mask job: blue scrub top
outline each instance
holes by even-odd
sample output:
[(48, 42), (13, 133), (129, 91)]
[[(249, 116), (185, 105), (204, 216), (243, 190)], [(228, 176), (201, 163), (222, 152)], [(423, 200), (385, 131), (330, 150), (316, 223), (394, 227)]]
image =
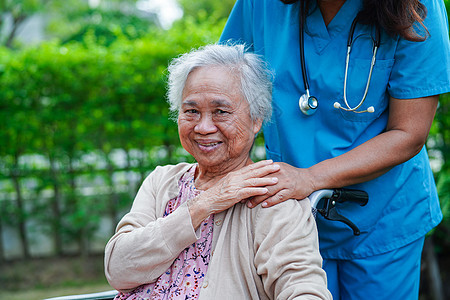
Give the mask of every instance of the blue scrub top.
[[(376, 112), (358, 114), (334, 108), (333, 104), (337, 101), (344, 106), (343, 93), (347, 40), (352, 21), (362, 6), (362, 0), (347, 0), (330, 24), (326, 28), (319, 8), (312, 7), (306, 20), (304, 50), (311, 95), (318, 99), (319, 107), (314, 115), (306, 116), (299, 110), (298, 99), (305, 91), (301, 74), (299, 50), (299, 26), (298, 19), (299, 7), (295, 5), (286, 5), (277, 0), (238, 0), (230, 16), (221, 38), (222, 43), (229, 40), (247, 43), (254, 52), (263, 55), (275, 73), (272, 122), (264, 127), (267, 156), (275, 161), (282, 161), (297, 167), (307, 168), (319, 162), (345, 153), (379, 134), (385, 130), (388, 118), (388, 104), (390, 96), (400, 99), (417, 98), (450, 92), (450, 57), (447, 14), (442, 0), (424, 0), (428, 13), (425, 23), (430, 35), (425, 42), (412, 42), (381, 32), (381, 41), (367, 97), (361, 109), (374, 106)], [(369, 203), (363, 207), (351, 203), (337, 204), (338, 211), (356, 224), (361, 231), (361, 236), (354, 236), (352, 230), (343, 223), (330, 221), (317, 216), (321, 252), (324, 258), (333, 259), (361, 258), (386, 252), (403, 246), (423, 236), (441, 221), (442, 217), (433, 176), (425, 146), (420, 153), (407, 162), (395, 167), (385, 174), (371, 181), (349, 187), (366, 191), (369, 195)], [(372, 57), (372, 38), (375, 34), (374, 28), (358, 23), (354, 35), (354, 42), (350, 58), (347, 89), (347, 99), (351, 107), (356, 106), (363, 95)]]

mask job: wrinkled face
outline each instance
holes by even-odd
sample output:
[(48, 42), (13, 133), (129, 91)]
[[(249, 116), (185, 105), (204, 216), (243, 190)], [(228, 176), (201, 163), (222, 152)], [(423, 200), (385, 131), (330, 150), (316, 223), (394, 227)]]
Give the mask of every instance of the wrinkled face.
[(197, 160), (200, 168), (206, 168), (216, 170), (229, 170), (247, 161), (249, 157), (249, 152), (253, 143), (254, 137), (261, 127), (261, 122), (255, 122), (251, 120), (248, 102), (241, 96), (239, 78), (231, 73), (226, 67), (202, 67), (194, 70), (189, 74), (183, 91), (181, 107), (178, 118), (179, 134), (182, 146)]

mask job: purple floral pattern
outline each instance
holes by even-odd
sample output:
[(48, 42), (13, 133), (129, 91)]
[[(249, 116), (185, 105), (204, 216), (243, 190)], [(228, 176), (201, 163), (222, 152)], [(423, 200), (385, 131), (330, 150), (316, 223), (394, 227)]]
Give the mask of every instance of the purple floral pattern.
[[(212, 215), (204, 220), (200, 227), (200, 232), (201, 236), (198, 241), (185, 248), (174, 261), (167, 271), (160, 276), (156, 282), (140, 286), (131, 292), (127, 293), (120, 293), (116, 296), (115, 300), (139, 300), (150, 299), (154, 300), (171, 299), (198, 299), (199, 293), (208, 267), (211, 254), (214, 215)], [(165, 217), (177, 209), (182, 204), (200, 194), (200, 191), (195, 188), (194, 181), (195, 165), (183, 175), (179, 181), (180, 192), (177, 197), (173, 198), (168, 202), (164, 216)]]

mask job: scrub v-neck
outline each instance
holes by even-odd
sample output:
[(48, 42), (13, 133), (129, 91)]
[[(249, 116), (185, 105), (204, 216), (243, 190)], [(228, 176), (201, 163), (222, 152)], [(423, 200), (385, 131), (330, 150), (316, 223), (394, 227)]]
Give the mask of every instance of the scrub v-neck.
[(361, 8), (361, 0), (346, 0), (338, 12), (328, 25), (328, 27), (326, 26), (319, 8), (316, 3), (310, 10), (311, 14), (307, 16), (306, 21), (305, 33), (310, 36), (315, 48), (316, 53), (320, 55), (324, 50), (336, 36), (341, 35), (343, 31), (346, 32), (345, 36), (347, 37), (352, 21)]

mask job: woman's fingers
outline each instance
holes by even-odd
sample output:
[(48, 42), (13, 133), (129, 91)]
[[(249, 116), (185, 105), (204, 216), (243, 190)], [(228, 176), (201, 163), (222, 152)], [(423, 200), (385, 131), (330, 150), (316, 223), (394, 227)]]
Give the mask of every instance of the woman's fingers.
[(271, 177), (278, 177), (278, 182), (274, 184), (266, 186), (268, 190), (266, 194), (253, 197), (248, 200), (247, 205), (252, 208), (260, 204), (264, 207), (269, 207), (289, 199), (296, 199), (298, 200), (303, 199), (315, 190), (307, 169), (299, 169), (284, 163), (277, 163), (280, 167), (280, 171), (269, 175)]
[(242, 176), (243, 179), (257, 178), (261, 178), (266, 176), (272, 173), (274, 173), (280, 170), (280, 168), (279, 164), (274, 163), (270, 160), (265, 160), (247, 166), (243, 168), (238, 171), (230, 173), (230, 176)]
[(239, 191), (239, 198), (241, 199), (245, 199), (251, 197), (257, 196), (259, 195), (263, 195), (267, 194), (268, 191), (267, 188), (261, 187), (253, 187), (249, 188), (244, 188)]
[(274, 164), (269, 160), (265, 160), (245, 167), (235, 172), (231, 172), (217, 183), (216, 185), (209, 190), (211, 203), (215, 207), (215, 211), (225, 209), (232, 206), (236, 203), (248, 198), (267, 194), (268, 190), (267, 187), (275, 184), (278, 182), (278, 178), (269, 175), (279, 170), (279, 166)]
[(250, 164), (242, 168), (241, 170), (248, 169), (252, 170), (255, 169), (259, 168), (259, 167), (273, 164), (273, 160), (262, 160), (255, 163), (251, 164)]
[(217, 184), (221, 187), (221, 190), (227, 190), (240, 189), (248, 187), (261, 187), (274, 185), (278, 182), (278, 178), (274, 176), (269, 175), (278, 171), (280, 167), (276, 164), (274, 164), (270, 161), (262, 161), (257, 163), (247, 166), (235, 172), (231, 172)]
[(270, 160), (265, 160), (247, 166), (235, 172), (231, 172), (221, 180), (215, 186), (208, 191), (211, 193), (210, 202), (216, 212), (224, 210), (239, 202), (244, 202), (251, 199), (248, 203), (250, 207), (254, 207), (260, 203), (264, 202), (267, 207), (271, 206), (293, 197), (292, 196), (289, 189), (280, 193), (280, 190), (285, 189), (284, 184), (280, 184), (280, 178), (285, 179), (281, 172), (281, 168), (285, 165), (280, 166), (280, 163), (274, 163)]
[(264, 177), (262, 178), (251, 178), (243, 181), (242, 183), (243, 187), (255, 187), (268, 186), (276, 184), (278, 182), (278, 178), (276, 177)]

